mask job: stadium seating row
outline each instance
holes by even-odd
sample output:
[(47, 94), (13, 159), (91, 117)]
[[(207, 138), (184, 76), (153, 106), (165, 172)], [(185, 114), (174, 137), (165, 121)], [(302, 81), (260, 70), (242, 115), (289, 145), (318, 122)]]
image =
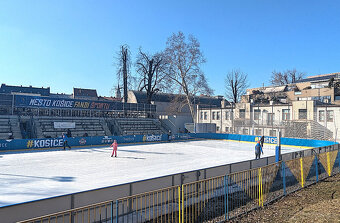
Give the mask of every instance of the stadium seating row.
[[(165, 134), (167, 131), (161, 127), (160, 120), (148, 118), (106, 118), (108, 119), (89, 117), (62, 117), (40, 116), (32, 116), (32, 132), (36, 132), (34, 137), (39, 138), (50, 138), (61, 137), (63, 133), (70, 131), (72, 137), (90, 136), (117, 135), (134, 135), (157, 134)], [(30, 117), (26, 118), (20, 117), (13, 115), (15, 116), (0, 116), (0, 139), (8, 139), (10, 134), (17, 138), (22, 138), (21, 134), (25, 135), (22, 128), (20, 134), (20, 121), (26, 120)], [(65, 122), (75, 125), (70, 128), (55, 128), (55, 122)]]
[(117, 122), (120, 127), (122, 132), (121, 134), (124, 135), (134, 135), (153, 134), (162, 134), (167, 132), (162, 129), (162, 128), (158, 120), (152, 119), (144, 119), (132, 118), (128, 119), (124, 118), (126, 119), (117, 119)]

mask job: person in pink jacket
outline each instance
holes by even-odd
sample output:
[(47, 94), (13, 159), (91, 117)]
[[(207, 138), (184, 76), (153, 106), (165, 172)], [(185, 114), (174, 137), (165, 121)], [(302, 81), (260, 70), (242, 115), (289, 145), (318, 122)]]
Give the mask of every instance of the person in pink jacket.
[(114, 148), (113, 149), (113, 151), (111, 157), (113, 157), (114, 153), (116, 158), (117, 156), (117, 149), (118, 145), (116, 140), (114, 140), (114, 141), (110, 147)]

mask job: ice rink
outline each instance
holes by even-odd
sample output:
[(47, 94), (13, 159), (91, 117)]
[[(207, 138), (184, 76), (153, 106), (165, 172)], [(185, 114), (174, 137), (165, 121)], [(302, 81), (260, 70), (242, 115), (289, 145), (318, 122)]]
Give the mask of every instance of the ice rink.
[[(108, 147), (82, 148), (75, 148), (71, 150), (57, 150), (26, 152), (0, 152), (0, 206), (4, 206), (87, 190), (104, 187), (161, 176), (231, 163), (247, 160), (254, 159), (254, 144), (248, 143), (214, 140), (204, 140), (202, 141), (193, 141), (153, 144), (131, 145), (118, 146), (118, 158), (111, 157), (112, 150)], [(275, 155), (275, 146), (264, 145), (264, 157)], [(298, 150), (300, 148), (282, 147), (282, 154)]]

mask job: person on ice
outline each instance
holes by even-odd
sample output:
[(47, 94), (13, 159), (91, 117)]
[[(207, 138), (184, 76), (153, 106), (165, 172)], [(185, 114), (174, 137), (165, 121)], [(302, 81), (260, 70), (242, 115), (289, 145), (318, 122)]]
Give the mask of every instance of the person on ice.
[(68, 149), (71, 149), (70, 145), (68, 143), (68, 138), (66, 134), (64, 132), (62, 138), (63, 136), (63, 141), (64, 151), (66, 146), (70, 148)]
[(114, 140), (114, 141), (110, 147), (114, 148), (113, 149), (111, 157), (113, 157), (114, 153), (116, 158), (117, 156), (117, 149), (118, 145), (116, 140)]
[(264, 137), (263, 135), (260, 139), (261, 145), (262, 149), (263, 147), (264, 141)]
[(255, 153), (256, 159), (260, 159), (261, 152), (263, 154), (262, 146), (261, 145), (261, 141), (258, 141), (255, 147)]
[(171, 134), (171, 130), (169, 130), (167, 136), (168, 134), (168, 142), (171, 142), (171, 138), (172, 138)]

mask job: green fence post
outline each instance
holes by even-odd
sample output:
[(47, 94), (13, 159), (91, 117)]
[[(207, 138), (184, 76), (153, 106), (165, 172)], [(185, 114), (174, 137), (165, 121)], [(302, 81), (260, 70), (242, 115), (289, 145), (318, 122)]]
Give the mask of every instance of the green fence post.
[(226, 174), (224, 177), (224, 195), (225, 203), (224, 201), (225, 205), (225, 211), (224, 209), (225, 213), (225, 220), (227, 220), (227, 200), (226, 185)]
[(284, 196), (286, 196), (286, 179), (285, 166), (285, 162), (282, 162), (282, 168), (283, 182), (283, 186)]
[(113, 201), (111, 201), (111, 223), (113, 223)]
[(318, 162), (317, 155), (315, 155), (316, 169), (316, 182), (318, 182), (318, 174), (319, 176), (318, 167)]
[(116, 200), (116, 223), (118, 223), (118, 213), (119, 215), (118, 210), (118, 200)]
[(228, 177), (226, 177), (226, 212), (227, 220), (229, 220), (229, 197), (228, 199), (229, 195), (228, 182)]

